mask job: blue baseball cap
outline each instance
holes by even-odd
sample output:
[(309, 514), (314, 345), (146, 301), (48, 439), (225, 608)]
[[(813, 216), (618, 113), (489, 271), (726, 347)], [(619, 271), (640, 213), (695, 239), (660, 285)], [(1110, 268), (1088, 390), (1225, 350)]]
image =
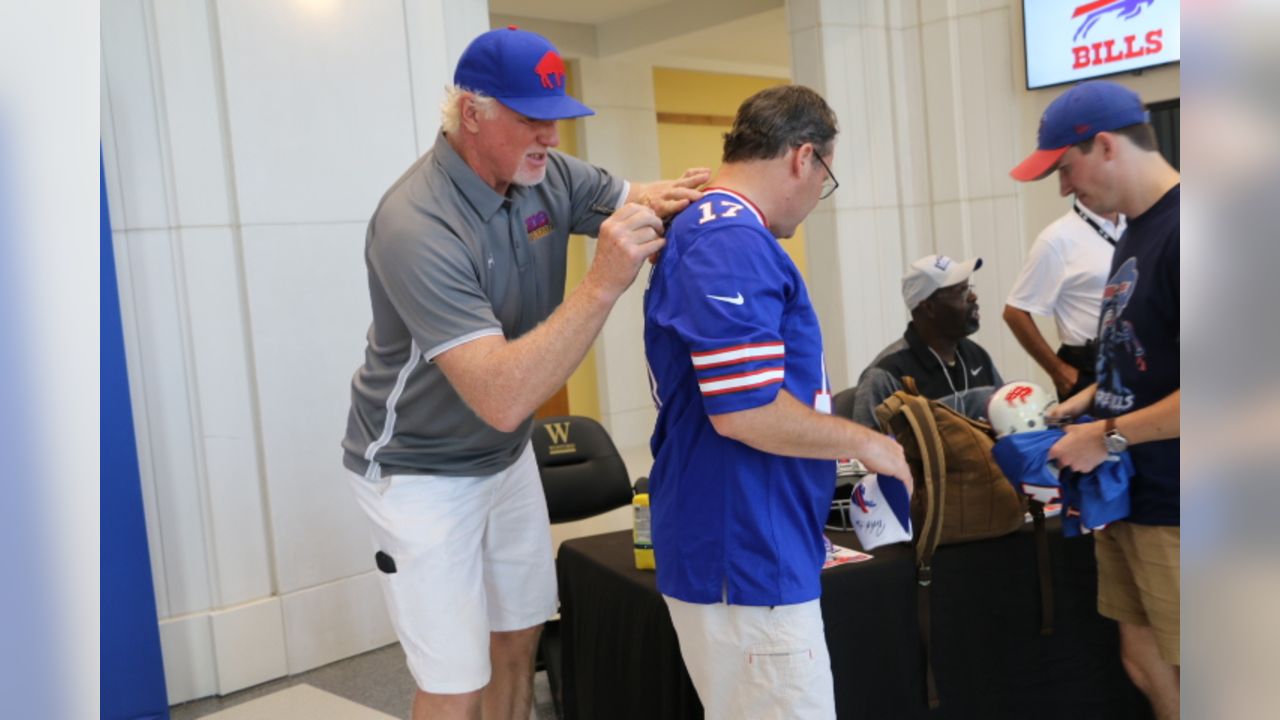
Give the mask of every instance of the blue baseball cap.
[(1040, 180), (1054, 170), (1063, 154), (1072, 146), (1094, 137), (1097, 133), (1149, 122), (1149, 115), (1138, 95), (1124, 86), (1109, 81), (1092, 81), (1076, 85), (1053, 101), (1043, 113), (1039, 127), (1037, 149), (1010, 171), (1011, 178), (1023, 182)]
[(591, 115), (595, 112), (565, 93), (565, 65), (555, 46), (543, 36), (511, 26), (486, 32), (472, 41), (460, 57), (454, 76), (454, 85), (479, 92), (496, 99), (509, 108), (527, 117), (539, 120), (557, 120)]
[(849, 518), (863, 550), (869, 551), (882, 545), (910, 541), (913, 533), (910, 514), (910, 496), (903, 481), (890, 476), (872, 474), (864, 477), (855, 485), (850, 502)]

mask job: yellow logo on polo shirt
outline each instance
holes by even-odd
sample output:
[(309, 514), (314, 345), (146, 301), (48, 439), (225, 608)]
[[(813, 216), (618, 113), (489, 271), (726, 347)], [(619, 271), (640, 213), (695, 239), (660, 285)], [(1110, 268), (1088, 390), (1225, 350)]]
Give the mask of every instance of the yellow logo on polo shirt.
[(539, 212), (527, 218), (525, 222), (527, 234), (531, 242), (542, 238), (550, 234), (553, 229), (549, 216), (544, 210)]

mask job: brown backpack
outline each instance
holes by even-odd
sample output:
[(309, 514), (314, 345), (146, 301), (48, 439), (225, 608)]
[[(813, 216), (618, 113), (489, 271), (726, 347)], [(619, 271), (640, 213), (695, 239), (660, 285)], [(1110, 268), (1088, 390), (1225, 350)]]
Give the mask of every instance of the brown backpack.
[(996, 537), (1014, 532), (1024, 524), (1026, 508), (1021, 497), (1003, 475), (991, 452), (995, 439), (990, 424), (970, 418), (942, 403), (924, 398), (919, 393), (912, 377), (903, 377), (904, 390), (897, 391), (876, 408), (875, 415), (882, 431), (894, 436), (903, 447), (915, 484), (911, 505), (918, 560), (923, 555), (931, 556), (936, 546)]
[[(930, 708), (939, 705), (931, 658), (931, 615), (929, 602), (933, 555), (938, 545), (960, 543), (1005, 535), (1016, 531), (1024, 524), (1027, 505), (998, 467), (993, 457), (994, 433), (989, 424), (968, 417), (946, 405), (920, 396), (913, 378), (903, 377), (904, 390), (897, 391), (875, 409), (875, 417), (882, 431), (893, 436), (901, 443), (914, 480), (911, 508), (918, 581), (918, 617), (926, 675), (925, 680)], [(1041, 543), (1042, 632), (1049, 632), (1052, 610), (1047, 574), (1047, 543)], [(1043, 514), (1032, 509), (1038, 535), (1043, 539)]]

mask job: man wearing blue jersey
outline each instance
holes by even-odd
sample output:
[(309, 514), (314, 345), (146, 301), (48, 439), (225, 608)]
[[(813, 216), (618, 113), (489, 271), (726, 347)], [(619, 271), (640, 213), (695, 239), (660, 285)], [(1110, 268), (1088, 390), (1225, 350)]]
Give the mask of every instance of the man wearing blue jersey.
[(835, 458), (858, 457), (870, 470), (912, 482), (900, 445), (884, 436), (833, 415), (819, 324), (800, 273), (779, 244), (837, 184), (830, 170), (837, 130), (835, 114), (819, 94), (802, 86), (782, 86), (759, 92), (743, 103), (724, 141), (723, 165), (704, 196), (675, 217), (645, 295), (645, 345), (659, 416), (651, 444), (655, 459), (650, 484), (658, 586), (667, 601), (685, 662), (708, 718), (835, 718), (833, 686), (819, 603), (821, 567), (825, 557), (822, 531), (834, 488)]

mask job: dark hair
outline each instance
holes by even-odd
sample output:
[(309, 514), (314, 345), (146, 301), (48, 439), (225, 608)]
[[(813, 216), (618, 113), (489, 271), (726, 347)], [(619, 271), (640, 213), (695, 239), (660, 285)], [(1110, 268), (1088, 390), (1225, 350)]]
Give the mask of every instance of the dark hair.
[[(1154, 127), (1147, 123), (1140, 123), (1120, 128), (1109, 132), (1126, 138), (1141, 150), (1149, 152), (1158, 151), (1158, 145)], [(1091, 153), (1096, 135), (1078, 144), (1080, 151), (1085, 154)]]
[(810, 88), (798, 85), (783, 85), (760, 91), (744, 101), (739, 108), (730, 131), (724, 135), (723, 162), (728, 163), (755, 160), (767, 160), (780, 156), (792, 148), (811, 143), (821, 156), (830, 154), (832, 143), (838, 131), (835, 113), (821, 96)]

